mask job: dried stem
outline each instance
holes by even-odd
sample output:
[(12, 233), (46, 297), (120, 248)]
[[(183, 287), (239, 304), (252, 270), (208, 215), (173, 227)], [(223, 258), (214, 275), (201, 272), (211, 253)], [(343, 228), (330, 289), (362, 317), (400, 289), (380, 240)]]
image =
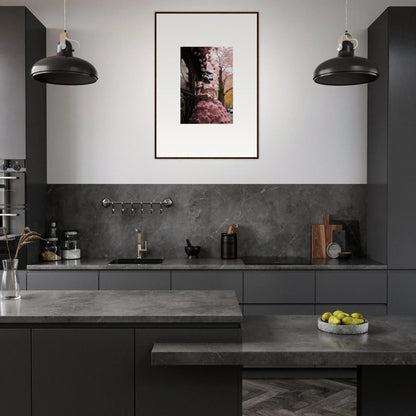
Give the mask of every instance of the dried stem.
[(4, 233), (7, 248), (10, 262), (11, 262), (12, 259), (10, 250), (8, 237), (7, 232), (5, 227), (3, 227), (3, 235)]
[(31, 231), (29, 227), (25, 227), (22, 232), (20, 236), (17, 248), (15, 254), (14, 259), (17, 259), (21, 248), (27, 245), (36, 240), (43, 240), (43, 239), (39, 233), (35, 231)]

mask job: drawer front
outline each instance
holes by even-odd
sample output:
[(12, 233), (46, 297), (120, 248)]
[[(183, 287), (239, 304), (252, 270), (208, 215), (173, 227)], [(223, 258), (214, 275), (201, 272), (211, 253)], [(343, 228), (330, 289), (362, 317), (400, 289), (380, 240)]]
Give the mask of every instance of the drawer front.
[(170, 271), (102, 271), (99, 276), (99, 286), (100, 290), (170, 290)]
[(416, 309), (415, 301), (416, 297), (416, 271), (409, 270), (411, 271), (388, 271), (388, 288), (389, 286), (388, 295), (389, 296), (388, 303), (388, 314), (407, 314), (416, 315)]
[(244, 307), (244, 315), (248, 316), (251, 315), (314, 315), (315, 309), (313, 304), (297, 304), (293, 305), (275, 304), (273, 305), (269, 304), (257, 305), (249, 304), (245, 304)]
[(26, 270), (18, 270), (17, 273), (19, 281), (21, 291), (22, 290), (26, 290), (27, 288), (26, 274)]
[(341, 304), (335, 303), (337, 304), (322, 304), (316, 305), (316, 314), (321, 315), (326, 312), (333, 312), (338, 309), (350, 314), (356, 312), (362, 313), (364, 316), (369, 315), (387, 315), (387, 306), (384, 304)]
[(378, 303), (382, 304), (387, 303), (387, 271), (317, 271), (316, 276), (316, 303)]
[(238, 271), (172, 271), (172, 290), (234, 290), (240, 303), (242, 302), (243, 294), (243, 279), (242, 272)]
[(280, 303), (315, 303), (315, 273), (312, 271), (249, 271), (244, 273), (244, 303), (258, 303), (256, 304), (267, 303), (273, 304)]
[(27, 271), (27, 289), (30, 290), (98, 290), (98, 271)]

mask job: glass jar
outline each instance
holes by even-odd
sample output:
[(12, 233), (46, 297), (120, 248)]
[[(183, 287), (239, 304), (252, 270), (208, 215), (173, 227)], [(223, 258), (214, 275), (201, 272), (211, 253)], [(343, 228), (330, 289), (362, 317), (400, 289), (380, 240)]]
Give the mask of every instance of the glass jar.
[(44, 249), (41, 254), (41, 260), (44, 261), (58, 261), (62, 259), (59, 255), (59, 247), (58, 238), (56, 237), (53, 237), (45, 239)]
[(78, 231), (74, 230), (63, 231), (63, 236), (61, 244), (61, 255), (62, 259), (70, 260), (77, 259), (81, 259), (81, 253), (79, 241), (79, 236)]

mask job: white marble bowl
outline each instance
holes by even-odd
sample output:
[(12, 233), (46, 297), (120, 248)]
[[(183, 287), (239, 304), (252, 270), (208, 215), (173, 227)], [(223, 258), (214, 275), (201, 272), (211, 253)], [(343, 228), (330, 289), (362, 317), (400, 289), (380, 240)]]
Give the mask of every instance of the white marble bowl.
[(319, 317), (318, 320), (318, 329), (325, 332), (334, 334), (345, 335), (359, 335), (364, 334), (368, 332), (369, 324), (368, 320), (364, 320), (364, 323), (356, 325), (336, 325), (325, 322)]

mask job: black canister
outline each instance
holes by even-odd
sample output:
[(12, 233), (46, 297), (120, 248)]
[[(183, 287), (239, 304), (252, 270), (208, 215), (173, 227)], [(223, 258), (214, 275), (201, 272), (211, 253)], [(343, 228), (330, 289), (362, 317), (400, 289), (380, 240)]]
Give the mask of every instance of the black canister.
[(232, 234), (222, 233), (221, 236), (221, 258), (224, 259), (236, 259), (237, 257), (237, 235), (236, 233)]

